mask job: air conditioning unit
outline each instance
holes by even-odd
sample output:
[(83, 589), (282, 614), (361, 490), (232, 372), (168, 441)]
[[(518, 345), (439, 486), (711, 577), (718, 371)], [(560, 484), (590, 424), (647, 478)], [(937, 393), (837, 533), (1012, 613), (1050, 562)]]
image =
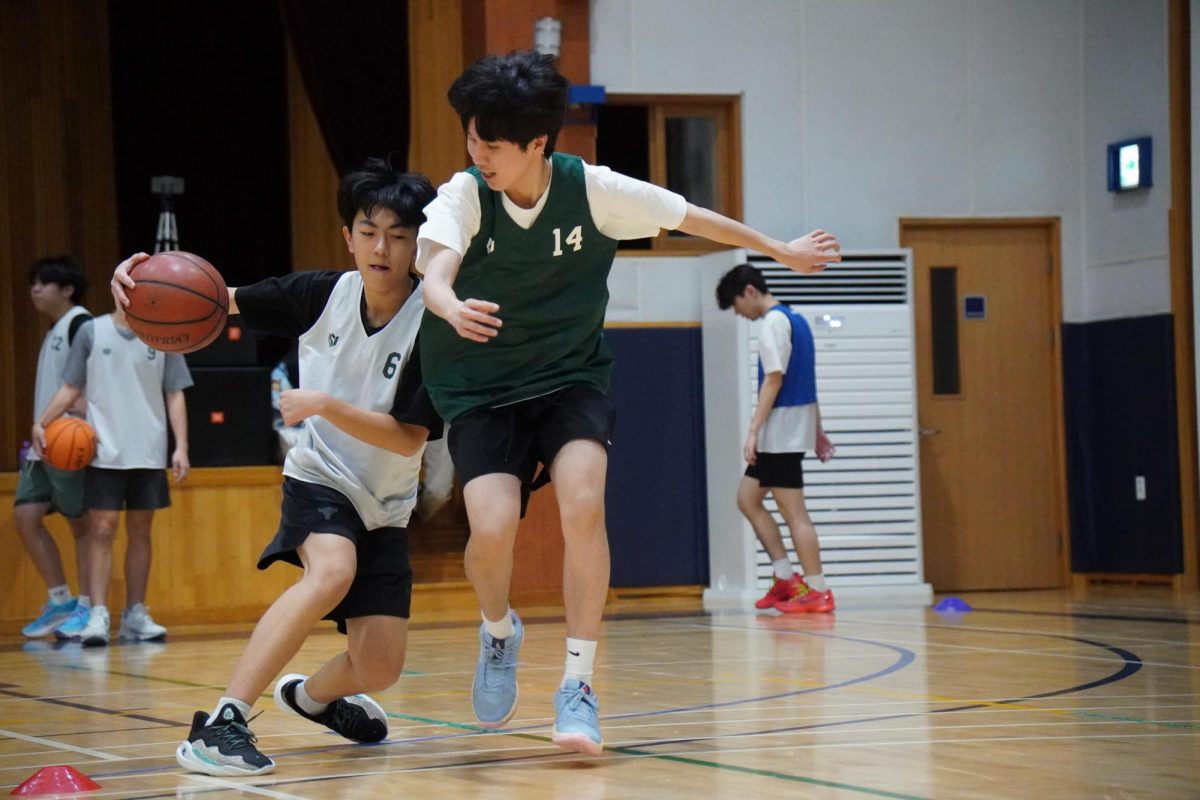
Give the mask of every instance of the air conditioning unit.
[[(843, 261), (815, 275), (800, 275), (766, 258), (751, 256), (749, 262), (762, 270), (774, 297), (805, 317), (814, 333), (818, 395), (824, 427), (837, 449), (836, 458), (823, 465), (813, 457), (805, 459), (806, 501), (820, 540), (824, 573), (840, 604), (877, 601), (928, 605), (933, 591), (923, 578), (911, 256), (907, 249), (843, 253)], [(707, 295), (702, 303), (709, 518), (710, 585), (703, 595), (706, 608), (749, 608), (770, 586), (772, 572), (769, 558), (736, 506), (736, 489), (745, 468), (740, 449), (757, 399), (757, 334), (760, 324), (717, 310), (710, 294), (722, 272), (714, 264), (703, 283)], [(780, 526), (790, 557), (797, 563), (786, 524), (769, 496), (766, 503)]]

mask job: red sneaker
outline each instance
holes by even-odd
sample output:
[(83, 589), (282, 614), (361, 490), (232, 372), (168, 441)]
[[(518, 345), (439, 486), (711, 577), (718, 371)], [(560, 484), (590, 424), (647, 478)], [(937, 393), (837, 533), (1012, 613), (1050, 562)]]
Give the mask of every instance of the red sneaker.
[(820, 592), (811, 589), (790, 600), (777, 602), (774, 607), (778, 610), (785, 613), (828, 613), (835, 610), (835, 604), (832, 592), (828, 590)]
[(755, 602), (755, 608), (760, 609), (767, 609), (775, 607), (777, 603), (788, 601), (808, 590), (800, 574), (794, 574), (791, 578), (784, 580), (774, 578), (772, 585), (765, 595)]

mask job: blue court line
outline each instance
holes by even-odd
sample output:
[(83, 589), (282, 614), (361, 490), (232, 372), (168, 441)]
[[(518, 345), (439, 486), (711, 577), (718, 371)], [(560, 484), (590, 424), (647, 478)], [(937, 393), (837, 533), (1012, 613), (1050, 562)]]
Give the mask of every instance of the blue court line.
[[(968, 704), (916, 712), (910, 712), (853, 719), (723, 735), (648, 741), (631, 746), (640, 748), (676, 744), (696, 743), (716, 739), (736, 738), (818, 730), (859, 724), (912, 718), (935, 714), (990, 708), (999, 705), (1010, 705), (1036, 699), (1042, 699), (1085, 691), (1121, 681), (1137, 673), (1144, 666), (1141, 658), (1132, 652), (1113, 645), (1068, 635), (1017, 631), (1003, 631), (985, 630), (989, 633), (1006, 633), (1012, 635), (1037, 636), (1078, 642), (1110, 651), (1122, 659), (1122, 667), (1108, 676), (1066, 688), (1002, 700)], [(958, 631), (972, 629), (955, 626), (928, 626), (936, 628), (948, 628)], [(1138, 720), (1143, 723), (1154, 725), (1154, 721)], [(762, 630), (748, 627), (743, 630)]]
[(1200, 619), (1181, 617), (1131, 616), (1090, 612), (1060, 612), (1016, 609), (1004, 609), (975, 607), (972, 611), (989, 613), (1054, 617), (1061, 618), (1114, 621), (1141, 622), (1187, 625), (1200, 625)]

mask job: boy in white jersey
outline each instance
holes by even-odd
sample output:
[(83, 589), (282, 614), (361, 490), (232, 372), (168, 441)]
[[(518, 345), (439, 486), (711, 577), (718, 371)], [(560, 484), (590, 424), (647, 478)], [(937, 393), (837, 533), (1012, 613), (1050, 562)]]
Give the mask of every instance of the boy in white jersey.
[(87, 623), (77, 635), (84, 646), (105, 646), (110, 640), (110, 615), (106, 603), (113, 565), (113, 547), (121, 510), (125, 511), (127, 542), (124, 569), (127, 596), (119, 631), (120, 638), (138, 641), (164, 639), (168, 630), (154, 621), (145, 605), (152, 555), (151, 533), (155, 511), (171, 505), (165, 470), (168, 464), (168, 423), (176, 440), (169, 464), (176, 482), (182, 481), (189, 471), (186, 408), (183, 391), (193, 383), (182, 355), (165, 354), (141, 342), (127, 325), (123, 308), (119, 306), (111, 313), (89, 321), (79, 329), (63, 370), (63, 382), (34, 427), (35, 446), (44, 448), (44, 427), (68, 410), (87, 390), (87, 419), (98, 437), (96, 458), (85, 470), (85, 505), (88, 510), (91, 607)]
[[(716, 296), (720, 310), (732, 309), (747, 320), (764, 320), (759, 336), (759, 396), (742, 452), (748, 465), (737, 493), (738, 506), (772, 560), (775, 579), (767, 593), (755, 603), (758, 609), (774, 608), (787, 613), (832, 613), (835, 600), (825, 581), (816, 531), (806, 507), (802, 460), (806, 451), (812, 450), (823, 463), (833, 457), (834, 448), (822, 426), (816, 392), (814, 342), (806, 320), (773, 297), (761, 272), (747, 263), (726, 272), (717, 285)], [(794, 548), (805, 574), (796, 576), (785, 550), (778, 525), (763, 503), (768, 492), (772, 494), (790, 530)]]
[[(31, 448), (22, 463), (14, 500), (13, 521), (25, 547), (47, 587), (49, 596), (41, 614), (21, 630), (28, 637), (44, 636), (69, 623), (65, 635), (78, 632), (85, 623), (90, 607), (88, 590), (88, 550), (86, 517), (84, 505), (84, 471), (60, 471), (42, 461), (37, 449)], [(70, 347), (79, 327), (92, 316), (81, 304), (87, 281), (79, 263), (69, 255), (39, 259), (29, 270), (30, 298), (35, 308), (53, 322), (40, 349), (35, 382), (33, 421), (37, 421), (62, 382), (62, 373)], [(43, 523), (43, 517), (54, 512), (61, 513), (67, 520), (74, 538), (80, 590), (78, 597), (73, 597), (67, 582), (59, 549)]]
[[(365, 693), (385, 690), (397, 681), (404, 663), (412, 582), (405, 527), (416, 502), (422, 451), (428, 438), (441, 436), (441, 422), (424, 391), (415, 340), (424, 308), (420, 283), (410, 272), (416, 250), (416, 233), (434, 189), (423, 175), (399, 172), (381, 159), (372, 159), (340, 181), (337, 204), (345, 225), (341, 231), (358, 271), (309, 270), (229, 290), (230, 313), (241, 313), (248, 327), (299, 340), (300, 388), (281, 392), (280, 409), (285, 424), (305, 423), (298, 442), (287, 452), (280, 526), (257, 564), (262, 570), (278, 559), (303, 567), (305, 573), (262, 616), (236, 666), (231, 682), (212, 713), (197, 711), (187, 738), (177, 749), (177, 762), (186, 769), (214, 775), (253, 775), (273, 771), (275, 762), (257, 750), (247, 723), (254, 702), (299, 649), (318, 619), (333, 619), (347, 638), (347, 648), (312, 676), (286, 675), (275, 684), (275, 705), (358, 742), (378, 742), (388, 735), (385, 711)], [(113, 282), (114, 294), (124, 303), (129, 267), (146, 257), (143, 253), (120, 264)]]
[(515, 713), (518, 693), (516, 671), (524, 627), (508, 605), (516, 529), (529, 491), (551, 479), (556, 487), (565, 546), (563, 584), (567, 625), (566, 666), (555, 700), (554, 742), (567, 749), (594, 755), (602, 751), (597, 701), (590, 682), (609, 578), (609, 553), (604, 520), (605, 477), (615, 412), (606, 394), (612, 357), (601, 335), (608, 296), (607, 279), (618, 240), (653, 236), (664, 228), (762, 252), (799, 271), (812, 272), (839, 258), (836, 239), (820, 230), (787, 243), (767, 237), (731, 219), (690, 204), (678, 194), (553, 151), (565, 112), (568, 82), (555, 70), (553, 58), (528, 51), (482, 58), (453, 83), (448, 96), (462, 123), (474, 167), (442, 185), (421, 229), (418, 268), (425, 276), (428, 313), (422, 327), (422, 351), (431, 398), (450, 426), (449, 447), (464, 493), (471, 530), (464, 561), (481, 606), (480, 650), (471, 696), (476, 717), (484, 727), (502, 727)]

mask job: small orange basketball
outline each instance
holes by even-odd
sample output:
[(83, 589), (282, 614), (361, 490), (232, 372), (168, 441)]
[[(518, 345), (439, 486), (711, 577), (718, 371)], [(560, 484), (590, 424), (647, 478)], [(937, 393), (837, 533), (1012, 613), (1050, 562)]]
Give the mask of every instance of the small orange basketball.
[(168, 251), (155, 254), (134, 266), (129, 273), (138, 286), (126, 292), (131, 304), (125, 308), (127, 323), (143, 343), (160, 351), (178, 353), (190, 353), (208, 346), (224, 329), (228, 313), (228, 290), (220, 273), (202, 257), (182, 251)]
[(47, 464), (61, 470), (74, 471), (86, 467), (92, 460), (96, 453), (97, 438), (94, 430), (84, 419), (63, 416), (53, 421), (45, 429), (46, 446), (43, 452), (43, 457)]

